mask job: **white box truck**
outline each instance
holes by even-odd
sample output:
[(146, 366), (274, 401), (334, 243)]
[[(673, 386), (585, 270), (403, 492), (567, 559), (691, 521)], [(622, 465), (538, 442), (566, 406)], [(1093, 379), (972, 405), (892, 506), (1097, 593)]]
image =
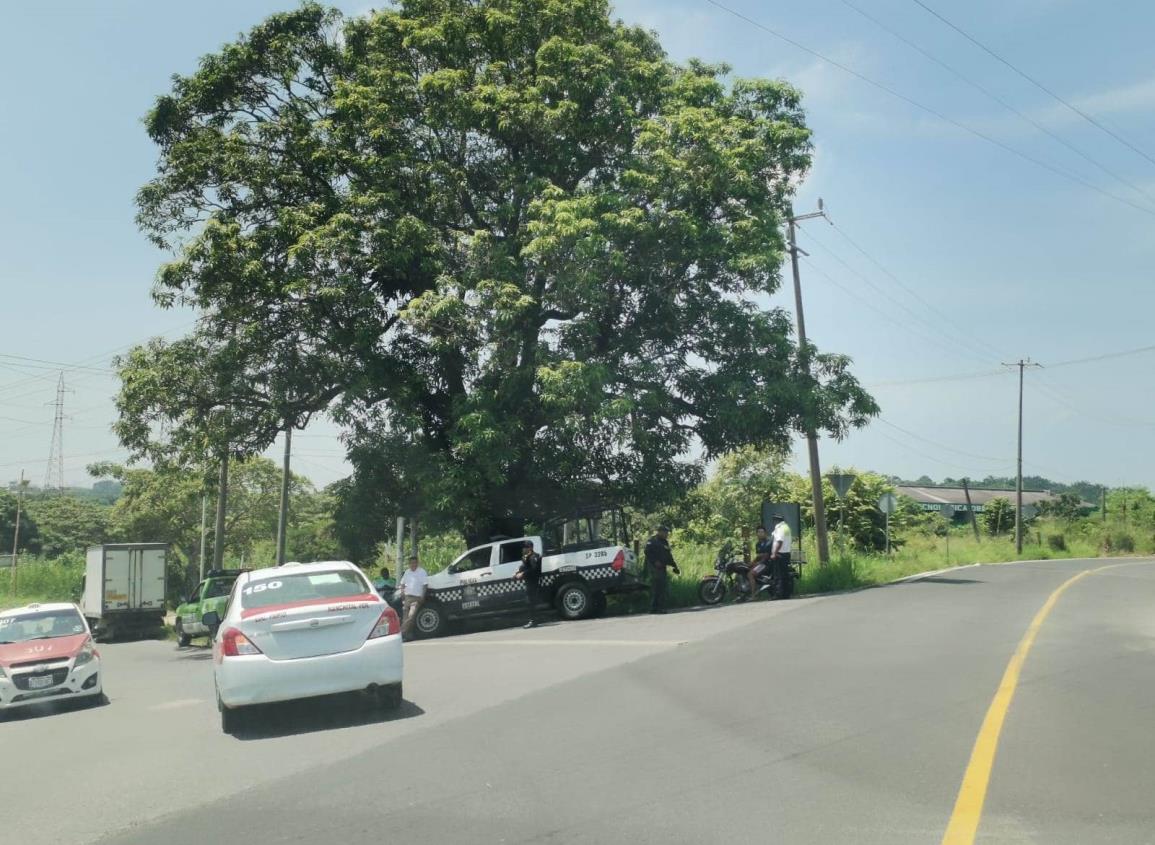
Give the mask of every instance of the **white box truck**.
[(88, 548), (81, 609), (96, 637), (106, 640), (123, 634), (152, 630), (164, 623), (168, 545), (163, 543), (127, 543), (96, 546)]

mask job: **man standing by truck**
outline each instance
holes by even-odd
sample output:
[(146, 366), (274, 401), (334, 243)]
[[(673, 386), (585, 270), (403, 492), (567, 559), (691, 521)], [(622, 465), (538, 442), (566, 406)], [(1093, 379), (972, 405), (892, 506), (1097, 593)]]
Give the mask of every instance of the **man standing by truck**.
[(538, 623), (537, 618), (537, 610), (540, 599), (540, 580), (542, 568), (542, 556), (536, 552), (532, 540), (526, 539), (523, 545), (523, 557), (521, 566), (515, 576), (516, 580), (521, 580), (525, 585), (528, 608), (528, 620), (523, 627), (527, 629), (535, 627)]
[(672, 569), (676, 575), (681, 573), (672, 555), (668, 540), (669, 528), (660, 524), (655, 533), (646, 544), (644, 551), (645, 561), (651, 575), (651, 613), (665, 614), (668, 598), (668, 569)]
[(409, 639), (411, 629), (421, 604), (424, 600), (428, 577), (426, 571), (420, 566), (418, 557), (414, 555), (408, 559), (408, 568), (405, 572), (400, 582), (399, 593), (403, 601), (403, 619), (401, 631), (403, 639)]

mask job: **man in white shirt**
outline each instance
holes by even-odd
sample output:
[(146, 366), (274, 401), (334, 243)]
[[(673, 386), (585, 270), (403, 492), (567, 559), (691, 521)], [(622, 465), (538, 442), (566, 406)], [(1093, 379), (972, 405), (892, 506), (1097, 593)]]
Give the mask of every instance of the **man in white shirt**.
[(405, 639), (409, 639), (409, 632), (415, 620), (419, 608), (424, 599), (428, 578), (427, 572), (421, 567), (417, 556), (411, 556), (408, 561), (408, 567), (401, 578), (398, 590), (403, 602), (402, 623), (401, 633)]

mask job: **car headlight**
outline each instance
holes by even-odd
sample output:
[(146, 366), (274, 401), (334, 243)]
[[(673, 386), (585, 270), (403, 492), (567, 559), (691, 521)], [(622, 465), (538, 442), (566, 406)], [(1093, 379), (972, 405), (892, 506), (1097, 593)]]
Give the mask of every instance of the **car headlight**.
[(74, 664), (74, 668), (78, 668), (91, 662), (94, 658), (98, 656), (91, 641), (88, 641), (77, 655)]

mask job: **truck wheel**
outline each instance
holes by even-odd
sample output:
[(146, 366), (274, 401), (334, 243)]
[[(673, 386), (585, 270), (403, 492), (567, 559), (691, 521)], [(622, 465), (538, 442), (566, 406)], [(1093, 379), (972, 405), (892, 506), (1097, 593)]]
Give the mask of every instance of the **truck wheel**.
[(185, 648), (191, 643), (191, 636), (184, 633), (181, 619), (178, 616), (174, 625), (175, 634), (176, 632), (178, 639), (178, 647)]
[(447, 626), (445, 614), (439, 605), (430, 603), (422, 605), (419, 609), (414, 621), (414, 626), (419, 634), (423, 637), (434, 637), (442, 634)]
[(698, 597), (700, 602), (705, 605), (715, 605), (721, 602), (725, 597), (727, 590), (726, 585), (723, 579), (714, 576), (703, 579), (699, 585), (698, 590)]
[(590, 590), (583, 582), (572, 581), (562, 585), (558, 590), (555, 599), (555, 604), (559, 614), (565, 620), (572, 621), (584, 618), (590, 613), (593, 604)]

